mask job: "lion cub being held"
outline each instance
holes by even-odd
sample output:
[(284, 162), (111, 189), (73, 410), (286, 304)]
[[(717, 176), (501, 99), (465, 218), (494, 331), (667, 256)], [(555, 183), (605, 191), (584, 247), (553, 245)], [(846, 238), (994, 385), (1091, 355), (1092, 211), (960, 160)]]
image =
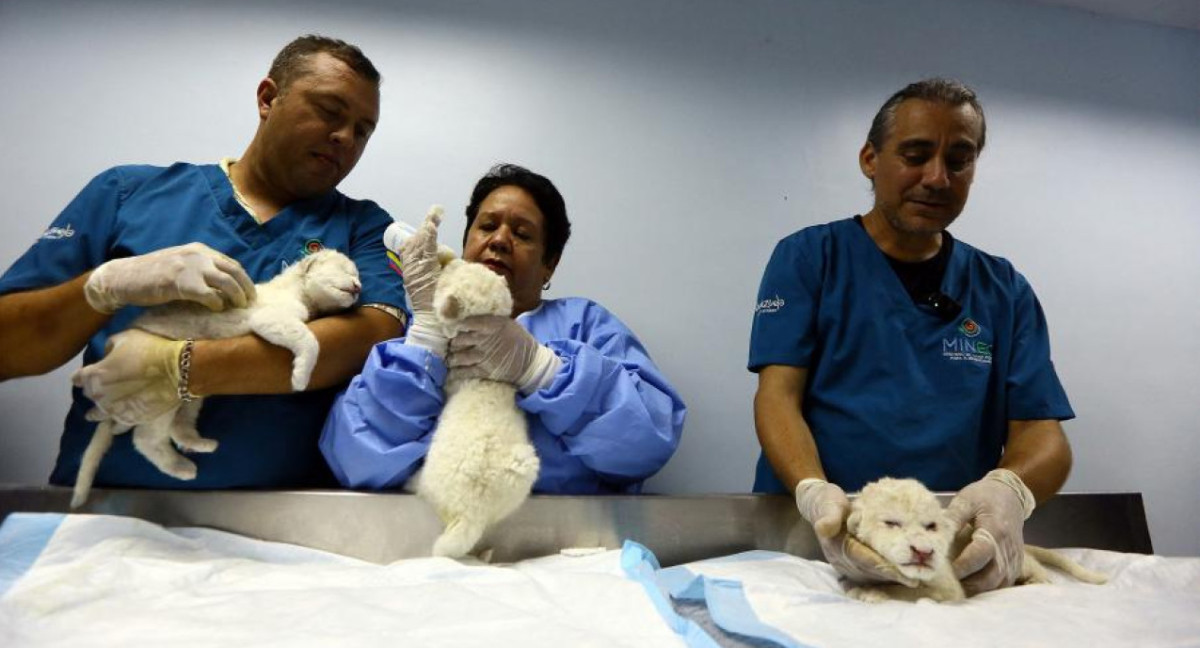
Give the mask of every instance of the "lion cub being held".
[[(953, 573), (951, 560), (969, 541), (971, 534), (958, 532), (933, 493), (917, 480), (883, 478), (865, 486), (853, 504), (846, 529), (898, 568), (901, 574), (919, 582), (913, 589), (901, 584), (852, 585), (846, 591), (852, 598), (868, 602), (893, 600), (914, 601), (925, 598), (941, 602), (964, 600), (964, 589)], [(1101, 584), (1107, 581), (1107, 576), (1089, 570), (1050, 550), (1026, 544), (1022, 573), (1019, 584), (1051, 582), (1043, 563), (1057, 568), (1084, 582)]]
[[(289, 349), (294, 355), (291, 383), (292, 389), (299, 392), (307, 386), (318, 357), (320, 343), (305, 323), (314, 317), (345, 309), (354, 304), (361, 290), (358, 272), (353, 261), (337, 250), (325, 249), (309, 255), (269, 281), (257, 286), (257, 299), (247, 307), (214, 312), (197, 303), (178, 301), (149, 309), (132, 322), (131, 327), (171, 339), (220, 339), (254, 333), (268, 342)], [(177, 451), (175, 445), (184, 451), (208, 453), (216, 450), (219, 442), (199, 436), (195, 426), (203, 399), (195, 398), (133, 429), (133, 446), (162, 472), (182, 480), (194, 479), (197, 473), (196, 465)], [(129, 431), (131, 427), (109, 420), (101, 420), (82, 458), (71, 503), (73, 509), (85, 502), (101, 460), (111, 445), (113, 436)], [(121, 333), (111, 339), (109, 344), (120, 344)]]
[[(446, 402), (436, 426), (423, 469), (414, 478), (416, 492), (433, 506), (446, 527), (433, 546), (433, 556), (459, 558), (469, 554), (488, 528), (517, 509), (526, 499), (539, 473), (540, 461), (528, 437), (528, 424), (524, 413), (516, 404), (517, 388), (508, 383), (460, 376), (458, 371), (451, 369), (446, 380)], [(434, 308), (447, 334), (453, 338), (462, 319), (479, 315), (509, 315), (512, 309), (512, 298), (505, 279), (483, 265), (455, 259), (446, 264), (436, 286)]]

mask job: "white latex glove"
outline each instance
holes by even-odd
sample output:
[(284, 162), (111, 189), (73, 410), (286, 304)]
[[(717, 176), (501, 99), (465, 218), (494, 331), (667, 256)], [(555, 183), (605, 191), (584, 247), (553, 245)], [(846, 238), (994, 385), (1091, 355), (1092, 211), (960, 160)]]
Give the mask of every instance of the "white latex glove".
[(504, 316), (477, 316), (463, 319), (458, 326), (458, 334), (451, 340), (447, 366), (458, 371), (460, 376), (470, 378), (482, 378), (514, 384), (523, 394), (529, 394), (552, 383), (563, 363), (552, 350), (541, 344), (515, 320)]
[(826, 560), (836, 571), (850, 580), (859, 583), (897, 582), (914, 588), (917, 583), (901, 574), (898, 569), (875, 551), (846, 531), (845, 522), (850, 512), (850, 503), (843, 490), (838, 486), (821, 479), (803, 479), (797, 486), (795, 493), (796, 504), (803, 518), (812, 525)]
[(255, 286), (239, 263), (201, 243), (191, 243), (137, 256), (109, 261), (94, 269), (84, 285), (85, 297), (93, 309), (103, 313), (111, 313), (126, 305), (153, 306), (177, 300), (195, 301), (214, 311), (220, 311), (228, 307), (244, 307), (256, 297)]
[(1010, 470), (996, 469), (960, 490), (947, 508), (948, 516), (961, 527), (968, 524), (974, 528), (971, 541), (953, 562), (954, 574), (960, 579), (968, 596), (975, 594), (1013, 585), (1021, 573), (1024, 559), (1023, 524), (1035, 507), (1034, 496), (1017, 475)]
[(180, 374), (179, 359), (185, 343), (164, 338), (136, 329), (129, 329), (111, 337), (106, 346), (106, 355), (101, 361), (81, 368), (73, 374), (72, 380), (96, 406), (97, 411), (88, 414), (89, 420), (111, 419), (122, 424), (133, 426), (155, 419), (180, 404), (179, 385)]
[(413, 320), (406, 334), (405, 343), (422, 347), (441, 357), (445, 356), (447, 348), (447, 339), (434, 311), (433, 302), (436, 285), (441, 273), (437, 235), (443, 208), (434, 205), (430, 210), (421, 226), (401, 244), (399, 253), (405, 288), (413, 313)]

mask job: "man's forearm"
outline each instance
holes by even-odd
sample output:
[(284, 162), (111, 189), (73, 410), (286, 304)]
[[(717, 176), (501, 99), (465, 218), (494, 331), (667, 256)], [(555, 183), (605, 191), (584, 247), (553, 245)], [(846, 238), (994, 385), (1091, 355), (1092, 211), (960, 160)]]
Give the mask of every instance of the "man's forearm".
[(1017, 474), (1034, 495), (1037, 502), (1041, 503), (1056, 494), (1065, 482), (1072, 466), (1072, 454), (1069, 444), (1058, 420), (1014, 420), (1009, 422), (1009, 432), (1004, 453), (999, 466)]
[(756, 429), (764, 454), (780, 479), (791, 492), (801, 480), (808, 478), (826, 479), (811, 432), (798, 411), (788, 412), (781, 408), (759, 405), (760, 399), (756, 397)]
[[(193, 352), (189, 383), (190, 392), (197, 395), (267, 394), (290, 393), (293, 355), (290, 350), (269, 343), (253, 334), (222, 340), (197, 340)], [(372, 346), (378, 342), (401, 335), (400, 323), (388, 314), (372, 308), (360, 308), (349, 313), (322, 318), (308, 324), (320, 344), (319, 357), (307, 389), (318, 389), (339, 384), (360, 371)]]
[(755, 424), (760, 444), (766, 457), (779, 478), (790, 491), (794, 491), (798, 482), (807, 478), (826, 478), (811, 431), (801, 413), (802, 394), (807, 374), (803, 370), (771, 366), (763, 369), (754, 402)]
[(46, 373), (62, 365), (76, 355), (93, 335), (102, 328), (110, 316), (93, 310), (84, 297), (83, 286), (90, 273), (53, 287), (0, 296), (0, 381), (12, 378)]

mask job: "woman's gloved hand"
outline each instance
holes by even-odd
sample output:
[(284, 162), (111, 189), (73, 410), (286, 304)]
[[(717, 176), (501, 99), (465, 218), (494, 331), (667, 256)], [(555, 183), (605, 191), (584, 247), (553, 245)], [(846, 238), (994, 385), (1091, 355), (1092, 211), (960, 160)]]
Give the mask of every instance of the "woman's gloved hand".
[(447, 338), (438, 322), (433, 305), (436, 285), (441, 273), (441, 263), (439, 259), (437, 235), (443, 212), (441, 206), (434, 206), (429, 211), (422, 225), (401, 244), (399, 253), (405, 288), (413, 311), (413, 320), (406, 334), (405, 343), (422, 347), (441, 357), (445, 356), (447, 349)]
[(464, 377), (489, 379), (513, 384), (525, 395), (551, 384), (563, 363), (552, 350), (541, 344), (515, 320), (504, 316), (489, 315), (465, 318), (459, 323), (457, 335), (451, 341), (447, 365)]
[(971, 541), (953, 562), (954, 571), (968, 596), (1013, 585), (1021, 575), (1024, 557), (1023, 524), (1035, 507), (1035, 497), (1015, 473), (1006, 469), (996, 469), (959, 491), (947, 508), (947, 515), (961, 527), (968, 524), (974, 528)]
[(137, 256), (109, 261), (94, 269), (85, 284), (84, 293), (89, 305), (98, 312), (111, 313), (126, 305), (153, 306), (177, 300), (197, 302), (214, 311), (221, 311), (228, 307), (243, 308), (256, 297), (255, 286), (239, 263), (201, 243), (190, 243)]
[(111, 419), (122, 424), (131, 426), (149, 422), (178, 406), (181, 401), (180, 391), (180, 356), (186, 342), (166, 339), (138, 329), (129, 329), (111, 337), (106, 345), (106, 355), (101, 361), (81, 368), (72, 375), (72, 383), (83, 390), (99, 411), (87, 414), (90, 420)]
[(803, 479), (796, 487), (795, 496), (797, 506), (802, 516), (813, 528), (826, 560), (836, 571), (852, 581), (859, 583), (896, 582), (914, 588), (917, 583), (901, 574), (898, 569), (875, 551), (847, 532), (845, 523), (850, 511), (850, 503), (843, 490), (838, 486), (820, 478)]

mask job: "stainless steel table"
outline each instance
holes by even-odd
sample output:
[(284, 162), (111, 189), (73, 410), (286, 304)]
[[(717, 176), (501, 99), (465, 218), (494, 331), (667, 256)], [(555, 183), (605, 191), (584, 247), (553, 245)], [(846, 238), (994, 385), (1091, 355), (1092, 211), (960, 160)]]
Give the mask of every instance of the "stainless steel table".
[[(532, 496), (518, 511), (489, 531), (479, 547), (492, 549), (492, 561), (509, 562), (558, 552), (566, 547), (619, 547), (624, 539), (634, 539), (651, 549), (665, 566), (755, 549), (783, 551), (807, 558), (822, 556), (809, 526), (801, 520), (790, 497), (742, 494), (698, 496)], [(424, 500), (410, 494), (339, 491), (174, 491), (95, 489), (82, 512), (132, 516), (167, 526), (203, 526), (261, 539), (296, 544), (380, 563), (427, 555), (442, 526)], [(1153, 553), (1140, 493), (1109, 494), (1062, 494), (1040, 507), (1026, 524), (1026, 542), (1051, 547), (1086, 547), (1138, 553)], [(15, 511), (67, 512), (71, 492), (63, 487), (0, 486), (0, 519)]]

